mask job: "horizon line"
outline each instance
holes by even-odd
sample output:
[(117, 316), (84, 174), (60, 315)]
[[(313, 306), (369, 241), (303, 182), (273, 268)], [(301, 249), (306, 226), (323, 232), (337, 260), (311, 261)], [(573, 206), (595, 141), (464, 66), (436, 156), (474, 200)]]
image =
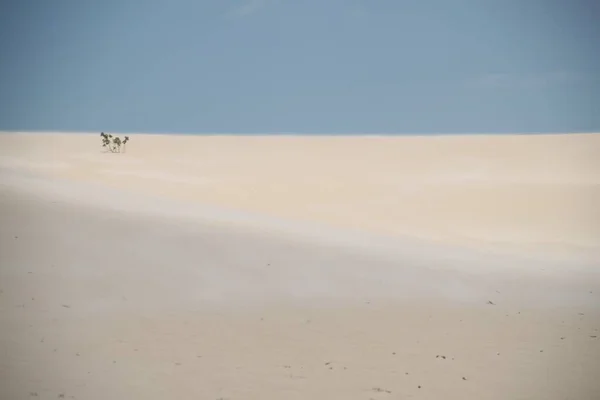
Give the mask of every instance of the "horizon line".
[(269, 136), (387, 136), (463, 136), (486, 135), (517, 135), (521, 136), (528, 135), (558, 135), (581, 134), (599, 134), (600, 131), (573, 131), (525, 132), (451, 132), (425, 133), (381, 132), (145, 132), (123, 131), (101, 131), (57, 130), (0, 130), (0, 134), (70, 134), (97, 135), (103, 132), (115, 134), (166, 136)]

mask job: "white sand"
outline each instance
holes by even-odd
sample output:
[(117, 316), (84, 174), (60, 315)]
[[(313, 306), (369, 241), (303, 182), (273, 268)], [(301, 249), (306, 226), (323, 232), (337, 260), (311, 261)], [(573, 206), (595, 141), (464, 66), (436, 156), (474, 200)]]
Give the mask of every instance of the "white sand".
[(384, 399), (388, 398), (457, 399), (595, 399), (600, 397), (600, 257), (600, 174), (600, 135), (367, 138), (133, 136), (126, 154), (101, 154), (97, 135), (0, 134), (0, 399), (57, 398), (114, 399)]

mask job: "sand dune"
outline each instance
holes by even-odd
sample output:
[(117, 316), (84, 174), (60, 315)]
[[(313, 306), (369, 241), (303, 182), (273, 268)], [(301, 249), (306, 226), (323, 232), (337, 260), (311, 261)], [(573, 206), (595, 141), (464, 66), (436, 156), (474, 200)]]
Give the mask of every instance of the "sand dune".
[(369, 138), (365, 137), (203, 137), (134, 135), (126, 154), (101, 154), (97, 135), (0, 134), (0, 398), (147, 399), (376, 399), (409, 398), (432, 399), (595, 399), (600, 397), (600, 294), (599, 243), (600, 135)]
[(600, 216), (595, 205), (600, 203), (600, 135), (401, 137), (206, 137), (147, 135), (134, 136), (126, 155), (102, 154), (99, 150), (99, 138), (94, 135), (21, 135), (0, 136), (0, 164), (63, 178), (98, 182), (115, 187), (227, 208), (269, 214), (284, 218), (331, 224), (335, 226), (477, 246), (491, 244), (551, 251), (571, 251), (577, 254), (597, 248), (600, 243)]

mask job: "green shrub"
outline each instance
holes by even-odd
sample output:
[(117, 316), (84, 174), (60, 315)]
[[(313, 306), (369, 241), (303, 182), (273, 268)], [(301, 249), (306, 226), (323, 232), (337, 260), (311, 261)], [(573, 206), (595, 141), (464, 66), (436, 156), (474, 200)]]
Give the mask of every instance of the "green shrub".
[(122, 140), (118, 137), (111, 134), (107, 134), (102, 131), (100, 135), (102, 140), (102, 147), (106, 148), (109, 152), (114, 153), (120, 153), (122, 148), (124, 153), (126, 149), (126, 145), (129, 140), (129, 136), (124, 136), (124, 139)]

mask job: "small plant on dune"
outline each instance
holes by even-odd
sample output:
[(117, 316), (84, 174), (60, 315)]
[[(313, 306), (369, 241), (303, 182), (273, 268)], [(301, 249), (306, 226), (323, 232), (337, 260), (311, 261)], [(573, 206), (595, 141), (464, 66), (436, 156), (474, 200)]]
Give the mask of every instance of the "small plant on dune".
[(101, 131), (102, 146), (112, 153), (120, 153), (122, 147), (125, 153), (126, 144), (129, 140), (129, 136), (125, 136), (123, 140), (118, 137), (111, 134), (107, 134)]

